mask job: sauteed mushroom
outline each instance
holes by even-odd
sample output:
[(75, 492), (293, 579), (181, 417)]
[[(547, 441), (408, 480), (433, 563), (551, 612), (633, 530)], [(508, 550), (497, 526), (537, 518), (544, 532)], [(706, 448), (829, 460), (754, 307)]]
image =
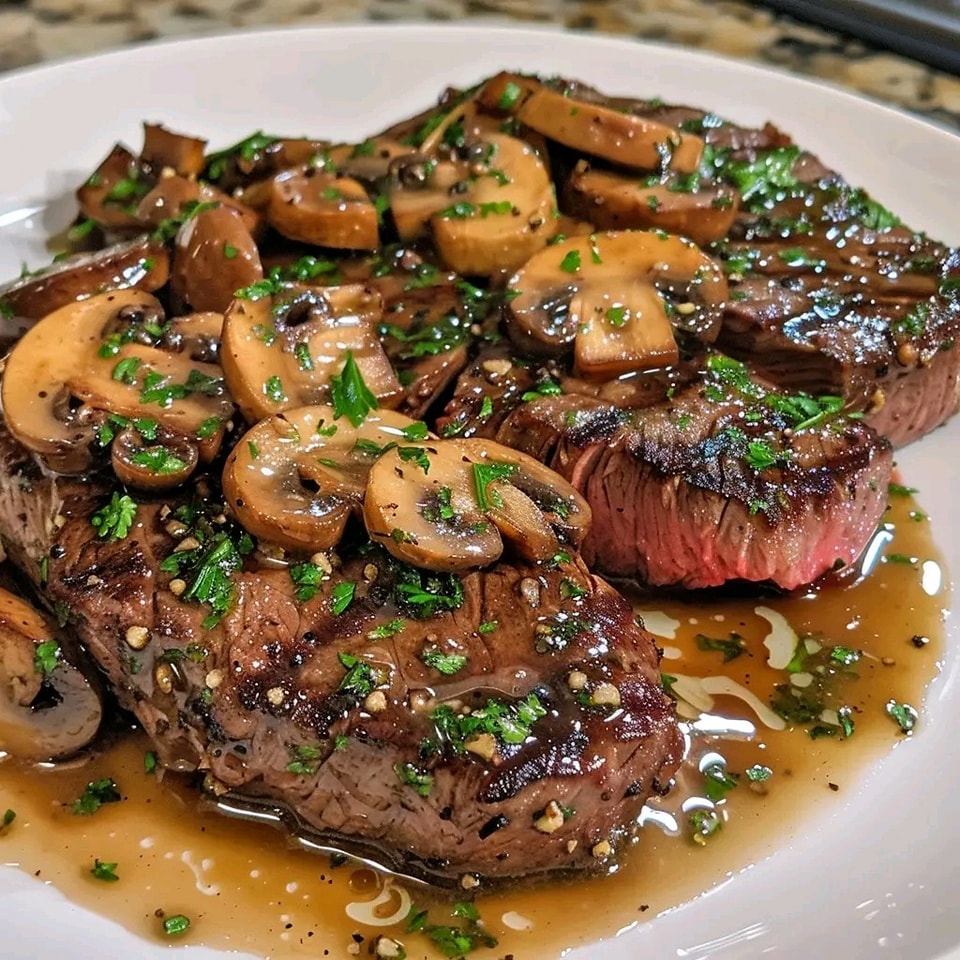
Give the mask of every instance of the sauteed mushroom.
[(188, 220), (180, 229), (176, 238), (171, 285), (171, 292), (175, 300), (199, 311), (225, 312), (233, 301), (236, 290), (250, 286), (264, 277), (258, 247), (238, 212), (226, 206), (218, 206), (201, 212)]
[(296, 408), (261, 421), (244, 435), (227, 460), (222, 479), (226, 502), (244, 528), (261, 539), (289, 549), (304, 551), (325, 550), (338, 544), (350, 515), (359, 512), (370, 468), (381, 451), (392, 444), (406, 445), (411, 432), (421, 435), (423, 425), (392, 411), (374, 411), (356, 428), (347, 417), (336, 419), (333, 407), (323, 404)]
[(288, 239), (325, 247), (355, 250), (374, 250), (379, 244), (379, 231), (377, 211), (366, 190), (357, 180), (307, 168), (281, 172), (272, 181), (266, 215), (271, 225)]
[(396, 557), (416, 566), (443, 572), (459, 571), (490, 565), (503, 553), (505, 537), (520, 555), (532, 560), (548, 560), (567, 544), (578, 545), (585, 537), (590, 521), (590, 508), (577, 491), (558, 475), (531, 457), (489, 440), (430, 441), (405, 453), (403, 447), (388, 450), (370, 470), (363, 510), (367, 531)]
[[(511, 78), (501, 74), (492, 81), (493, 85), (483, 102), (512, 112), (525, 126), (564, 145), (624, 166), (647, 170), (670, 169), (689, 174), (699, 168), (704, 145), (702, 139), (650, 119), (557, 91), (529, 78)], [(510, 96), (505, 96), (507, 83), (514, 84)]]
[(311, 288), (290, 284), (273, 298), (266, 296), (256, 299), (237, 298), (226, 313), (220, 357), (231, 392), (247, 420), (252, 422), (280, 411), (327, 399), (332, 377), (340, 373), (349, 352), (364, 380), (380, 402), (388, 406), (399, 400), (401, 387), (380, 342), (376, 325), (381, 315), (381, 298), (360, 284), (323, 288)]
[(537, 251), (543, 248), (556, 229), (555, 215), (556, 203), (553, 187), (544, 162), (528, 143), (504, 134), (490, 134), (482, 140), (488, 152), (484, 162), (487, 171), (466, 181), (464, 190), (451, 198), (451, 206), (433, 215), (431, 222), (435, 243), (442, 258), (449, 267), (462, 274), (488, 276), (501, 271), (515, 270)]
[[(614, 376), (624, 372), (675, 363), (679, 354), (672, 326), (676, 325), (709, 342), (715, 338), (720, 318), (718, 307), (727, 297), (727, 285), (720, 266), (687, 240), (660, 232), (623, 231), (572, 237), (535, 255), (507, 284), (519, 294), (510, 302), (510, 334), (519, 344), (535, 353), (560, 353), (574, 343), (577, 372), (586, 376)], [(665, 291), (683, 298), (670, 318), (662, 295)]]
[[(6, 423), (11, 433), (25, 446), (43, 456), (53, 469), (66, 473), (83, 472), (91, 462), (90, 444), (95, 429), (89, 410), (103, 410), (123, 418), (152, 420), (166, 433), (198, 442), (198, 435), (216, 445), (234, 407), (226, 395), (219, 366), (192, 361), (188, 355), (170, 352), (138, 342), (118, 331), (142, 332), (146, 338), (162, 339), (163, 312), (156, 298), (135, 289), (101, 294), (54, 311), (29, 330), (10, 353), (3, 376), (2, 397)], [(203, 448), (211, 456), (209, 444)]]
[(6, 310), (26, 319), (38, 320), (62, 306), (89, 296), (91, 290), (101, 291), (133, 287), (149, 292), (159, 289), (167, 282), (169, 275), (169, 255), (163, 243), (148, 236), (142, 236), (136, 239), (119, 243), (91, 253), (80, 253), (57, 261), (40, 271), (19, 279), (0, 289), (0, 302)]
[(649, 183), (622, 174), (594, 169), (585, 163), (577, 165), (570, 175), (564, 193), (564, 208), (573, 215), (584, 218), (604, 230), (631, 228), (658, 228), (687, 237), (701, 246), (726, 237), (736, 217), (739, 205), (739, 195), (736, 190), (721, 184), (701, 187), (698, 183), (687, 184), (675, 178), (666, 182)]
[(43, 761), (62, 759), (76, 753), (91, 742), (99, 729), (102, 717), (101, 693), (98, 687), (65, 657), (56, 633), (42, 616), (27, 602), (0, 588), (0, 748), (24, 759)]
[(140, 160), (147, 165), (158, 175), (167, 170), (173, 170), (178, 176), (196, 178), (202, 173), (205, 163), (205, 150), (208, 141), (175, 132), (160, 124), (143, 123), (144, 137)]

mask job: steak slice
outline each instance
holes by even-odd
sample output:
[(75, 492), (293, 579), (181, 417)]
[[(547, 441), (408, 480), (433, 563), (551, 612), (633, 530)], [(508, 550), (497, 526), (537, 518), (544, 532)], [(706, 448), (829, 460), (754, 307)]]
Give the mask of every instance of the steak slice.
[[(177, 511), (178, 503), (140, 503), (130, 532), (122, 540), (98, 541), (89, 520), (111, 493), (106, 483), (48, 478), (6, 434), (0, 437), (0, 536), (11, 558), (69, 624), (102, 670), (123, 706), (136, 714), (168, 768), (203, 773), (206, 789), (216, 796), (280, 808), (300, 830), (396, 869), (452, 885), (466, 873), (491, 879), (558, 871), (603, 869), (605, 859), (590, 852), (605, 839), (617, 854), (628, 844), (645, 797), (666, 787), (683, 753), (672, 702), (663, 692), (654, 641), (634, 620), (629, 604), (574, 557), (559, 554), (550, 565), (501, 565), (462, 577), (425, 574), (399, 563), (368, 542), (343, 551), (329, 577), (304, 592), (284, 569), (256, 568), (250, 558), (228, 578), (235, 602), (219, 623), (192, 595), (197, 567), (176, 585), (167, 559), (179, 544), (181, 558), (190, 552), (189, 536), (204, 539), (207, 576), (228, 575), (233, 540), (215, 502)], [(344, 584), (353, 584), (353, 597), (342, 610), (334, 602)]]
[[(535, 456), (565, 476), (589, 501), (594, 522), (584, 546), (584, 557), (609, 575), (637, 578), (648, 584), (696, 588), (720, 586), (730, 580), (767, 581), (789, 591), (857, 559), (882, 517), (892, 462), (890, 445), (865, 424), (811, 398), (780, 393), (749, 372), (743, 365), (720, 354), (703, 355), (666, 375), (654, 374), (596, 387), (559, 375), (556, 370), (511, 364), (505, 355), (489, 352), (462, 376), (447, 412), (445, 432), (480, 433)], [(559, 380), (563, 394), (542, 396), (540, 391), (554, 394)]]

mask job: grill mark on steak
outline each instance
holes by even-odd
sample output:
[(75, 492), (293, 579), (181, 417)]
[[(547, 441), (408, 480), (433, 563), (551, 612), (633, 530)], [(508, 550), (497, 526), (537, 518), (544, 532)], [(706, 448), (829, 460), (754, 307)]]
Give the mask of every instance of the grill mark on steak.
[[(555, 568), (506, 564), (463, 577), (464, 605), (428, 620), (411, 620), (394, 636), (371, 641), (370, 629), (399, 615), (391, 598), (397, 566), (375, 547), (362, 555), (343, 554), (343, 567), (306, 603), (297, 602), (295, 584), (283, 569), (245, 569), (233, 575), (237, 602), (217, 626), (202, 628), (205, 609), (174, 596), (160, 564), (177, 543), (166, 531), (160, 503), (142, 502), (128, 537), (116, 542), (95, 541), (89, 517), (110, 493), (106, 484), (31, 474), (30, 489), (19, 489), (25, 459), (9, 436), (0, 432), (0, 535), (14, 563), (40, 586), (39, 557), (50, 556), (45, 601), (70, 611), (70, 624), (115, 689), (120, 703), (139, 718), (165, 765), (206, 775), (207, 788), (233, 802), (280, 808), (286, 821), (320, 839), (451, 886), (465, 871), (493, 879), (554, 871), (603, 868), (589, 851), (602, 838), (625, 846), (653, 783), (668, 781), (680, 760), (682, 745), (671, 701), (661, 689), (658, 656), (652, 638), (635, 623), (629, 605), (576, 558)], [(499, 742), (489, 758), (445, 743), (431, 714), (438, 705), (482, 708), (493, 699), (507, 706), (534, 693), (547, 710), (522, 744)], [(385, 710), (372, 709), (340, 686), (346, 671), (338, 655), (354, 655), (384, 673)], [(580, 702), (565, 678), (575, 669), (621, 690), (621, 707), (607, 712)], [(466, 654), (466, 667), (449, 677), (430, 669), (419, 657), (428, 644)], [(577, 812), (552, 835), (536, 831), (534, 821), (552, 800)], [(332, 585), (348, 580), (356, 584), (356, 599), (340, 618), (329, 611)], [(434, 778), (427, 797), (402, 782), (395, 768), (405, 763)], [(145, 649), (132, 652), (123, 639), (129, 625), (146, 626), (151, 636)], [(587, 593), (579, 599), (562, 593), (564, 579)], [(539, 597), (536, 607), (526, 601), (532, 580)], [(499, 628), (484, 635), (478, 625), (495, 620)], [(289, 769), (300, 746), (305, 766)]]
[[(857, 558), (882, 516), (892, 459), (890, 445), (859, 420), (830, 420), (796, 432), (782, 412), (735, 390), (721, 390), (707, 368), (710, 354), (689, 358), (668, 380), (655, 371), (630, 394), (627, 382), (594, 388), (550, 370), (515, 363), (507, 374), (489, 375), (484, 359), (503, 355), (495, 350), (485, 354), (461, 378), (445, 422), (461, 432), (486, 435), (543, 459), (572, 483), (589, 501), (595, 520), (584, 546), (585, 559), (610, 575), (638, 578), (648, 584), (695, 588), (719, 586), (731, 580), (767, 581), (791, 590)], [(562, 381), (566, 394), (525, 401), (521, 398), (548, 374)], [(778, 460), (762, 470), (750, 465), (749, 454), (753, 441)], [(747, 389), (779, 396), (767, 383), (744, 371)], [(490, 397), (494, 411), (485, 419), (478, 414), (484, 396)], [(615, 403), (603, 397), (614, 388)]]

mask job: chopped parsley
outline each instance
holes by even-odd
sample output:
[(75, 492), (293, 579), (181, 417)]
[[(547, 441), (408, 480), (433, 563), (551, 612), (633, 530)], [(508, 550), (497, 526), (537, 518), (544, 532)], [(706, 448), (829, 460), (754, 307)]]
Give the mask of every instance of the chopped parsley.
[(710, 810), (699, 809), (692, 811), (687, 819), (692, 832), (692, 840), (699, 845), (704, 845), (722, 829), (722, 819), (716, 810)]
[(770, 779), (773, 775), (773, 771), (765, 765), (756, 764), (744, 770), (744, 774), (748, 781), (755, 783), (761, 783)]
[(345, 612), (353, 601), (356, 588), (356, 584), (350, 581), (341, 581), (335, 585), (331, 593), (331, 609), (334, 615), (338, 616)]
[(452, 908), (451, 917), (466, 921), (460, 925), (440, 925), (429, 923), (427, 910), (418, 910), (412, 907), (407, 919), (407, 933), (422, 933), (435, 943), (441, 952), (448, 958), (459, 958), (478, 949), (485, 948), (491, 949), (497, 946), (498, 941), (480, 925), (480, 918), (475, 906), (471, 904), (459, 903)]
[(235, 592), (231, 578), (232, 574), (242, 566), (244, 556), (252, 552), (254, 546), (252, 538), (244, 532), (235, 533), (225, 530), (219, 530), (211, 534), (208, 530), (198, 526), (191, 533), (202, 544), (197, 548), (172, 553), (159, 565), (162, 571), (188, 580), (188, 586), (182, 595), (183, 600), (192, 600), (209, 605), (211, 612), (201, 623), (205, 630), (216, 625), (232, 606)]
[(307, 602), (313, 598), (319, 590), (323, 577), (323, 573), (320, 567), (310, 562), (305, 562), (288, 567), (289, 574), (293, 583), (297, 588), (297, 599), (301, 602)]
[(581, 254), (576, 250), (570, 250), (564, 257), (559, 265), (561, 270), (568, 273), (575, 273), (579, 271), (581, 267)]
[(197, 438), (202, 440), (211, 438), (220, 428), (221, 424), (220, 418), (215, 417), (209, 417), (202, 422), (197, 430), (196, 434)]
[(340, 691), (353, 695), (357, 700), (362, 700), (372, 692), (377, 683), (377, 679), (370, 664), (352, 655), (340, 652), (338, 656), (339, 663), (347, 670), (338, 687)]
[(278, 142), (278, 138), (265, 134), (261, 131), (257, 131), (246, 138), (223, 150), (209, 154), (206, 158), (206, 167), (204, 171), (204, 179), (215, 181), (220, 179), (226, 171), (230, 162), (238, 159), (253, 163), (263, 151)]
[(96, 531), (99, 538), (109, 540), (119, 540), (126, 537), (134, 521), (137, 510), (137, 504), (127, 495), (114, 492), (109, 502), (94, 513), (91, 518), (91, 524)]
[(288, 747), (291, 759), (286, 766), (287, 771), (299, 776), (314, 776), (319, 768), (319, 762), (322, 758), (322, 753), (319, 747), (309, 744), (299, 744)]
[(524, 392), (521, 397), (522, 401), (527, 402), (535, 400), (548, 396), (561, 395), (563, 391), (562, 387), (553, 380), (547, 379), (537, 384), (533, 390)]
[(118, 865), (116, 862), (105, 862), (95, 858), (94, 864), (90, 872), (96, 879), (107, 882), (115, 882), (119, 880), (116, 870)]
[(138, 450), (130, 457), (131, 463), (143, 467), (153, 474), (158, 475), (167, 475), (181, 473), (187, 469), (188, 464), (163, 446), (152, 446)]
[(431, 792), (434, 780), (432, 775), (419, 769), (412, 763), (406, 762), (394, 764), (394, 771), (402, 784), (414, 787), (421, 797), (427, 797)]
[(115, 366), (111, 374), (112, 379), (128, 385), (135, 383), (136, 379), (136, 372), (142, 361), (136, 356), (122, 358)]
[(891, 699), (885, 704), (885, 712), (891, 719), (897, 723), (901, 733), (906, 734), (910, 734), (914, 729), (919, 718), (918, 711), (908, 704)]
[(503, 90), (497, 104), (500, 109), (509, 110), (516, 106), (522, 94), (522, 88), (517, 84), (509, 80), (504, 86)]
[(743, 637), (736, 633), (731, 632), (728, 639), (714, 638), (701, 634), (697, 634), (695, 639), (699, 649), (703, 651), (716, 651), (722, 653), (724, 664), (732, 661), (746, 652), (746, 647)]
[(498, 461), (489, 461), (482, 463), (474, 463), (473, 468), (473, 474), (476, 497), (478, 505), (482, 511), (503, 507), (503, 500), (497, 491), (488, 489), (492, 483), (505, 481), (516, 473), (518, 468), (515, 464)]
[(16, 818), (16, 813), (13, 809), (7, 808), (0, 820), (0, 831), (7, 830)]
[(492, 620), (490, 621), (485, 621), (478, 626), (478, 632), (483, 635), (495, 632), (499, 626), (499, 620)]
[(367, 633), (367, 638), (373, 640), (386, 639), (394, 636), (403, 630), (406, 624), (405, 620), (401, 618), (395, 618), (387, 623), (379, 625)]
[(96, 781), (89, 782), (80, 797), (72, 803), (70, 809), (76, 815), (91, 815), (96, 812), (105, 804), (118, 802), (122, 799), (115, 781), (111, 778), (103, 778)]
[(162, 924), (162, 928), (165, 935), (169, 937), (176, 937), (184, 935), (189, 929), (191, 922), (189, 918), (182, 914), (179, 914), (168, 917), (164, 917)]
[(733, 789), (737, 786), (738, 778), (736, 774), (732, 774), (727, 771), (722, 763), (716, 762), (705, 767), (702, 772), (705, 780), (705, 791), (707, 798), (715, 803), (721, 800)]
[(354, 427), (360, 427), (368, 414), (379, 407), (377, 399), (365, 383), (351, 351), (348, 351), (341, 375), (331, 377), (331, 392), (335, 419), (346, 416)]
[(267, 398), (273, 402), (278, 403), (286, 402), (288, 398), (284, 391), (280, 377), (276, 375), (271, 375), (263, 385), (263, 391)]
[(466, 741), (482, 733), (491, 734), (504, 744), (522, 745), (531, 734), (532, 725), (547, 714), (547, 710), (536, 693), (530, 693), (523, 699), (510, 705), (491, 697), (483, 707), (466, 714), (457, 713), (449, 705), (441, 704), (432, 711), (431, 716), (441, 742), (447, 744), (456, 753), (464, 753)]
[(778, 457), (766, 441), (758, 441), (754, 440), (747, 443), (747, 451), (744, 458), (747, 464), (758, 472), (774, 466), (778, 462)]
[(37, 644), (34, 651), (34, 670), (42, 676), (47, 677), (53, 673), (60, 661), (61, 655), (61, 649), (58, 640), (52, 639)]
[(146, 751), (143, 760), (144, 772), (149, 775), (155, 772), (158, 768), (159, 762), (157, 754), (153, 751)]
[(421, 652), (420, 657), (424, 664), (442, 674), (447, 676), (455, 674), (465, 667), (467, 663), (467, 656), (460, 654), (447, 654), (434, 647), (425, 649)]

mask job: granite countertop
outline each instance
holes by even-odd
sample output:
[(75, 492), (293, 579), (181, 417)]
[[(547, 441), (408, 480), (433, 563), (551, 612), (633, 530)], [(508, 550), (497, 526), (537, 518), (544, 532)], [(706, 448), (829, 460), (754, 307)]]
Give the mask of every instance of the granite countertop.
[(130, 43), (160, 38), (221, 33), (237, 28), (346, 22), (410, 20), (508, 19), (528, 24), (548, 23), (656, 40), (773, 65), (836, 83), (906, 109), (953, 128), (960, 129), (960, 79), (913, 60), (872, 47), (851, 38), (802, 23), (741, 0), (6, 0), (0, 8), (0, 71), (60, 58), (89, 54)]

